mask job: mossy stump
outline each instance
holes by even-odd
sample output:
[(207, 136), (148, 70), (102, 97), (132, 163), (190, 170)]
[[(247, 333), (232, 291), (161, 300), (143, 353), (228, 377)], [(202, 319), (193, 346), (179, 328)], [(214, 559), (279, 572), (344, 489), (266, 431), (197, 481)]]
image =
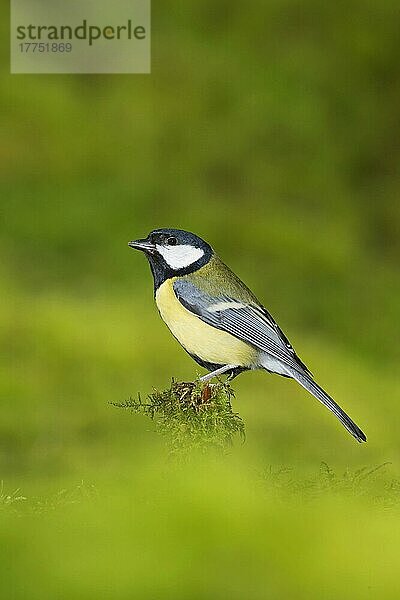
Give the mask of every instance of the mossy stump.
[(242, 420), (238, 413), (234, 412), (231, 403), (234, 393), (229, 383), (218, 380), (214, 383), (203, 383), (198, 380), (194, 382), (181, 382), (172, 380), (170, 388), (161, 391), (155, 390), (143, 401), (140, 395), (135, 399), (131, 398), (123, 403), (111, 403), (116, 407), (126, 409), (134, 413), (138, 413), (150, 418), (153, 423), (156, 432), (163, 436), (171, 453), (180, 453), (186, 450), (196, 450), (204, 453), (211, 449), (226, 452), (233, 444), (235, 438), (245, 440), (245, 428)]

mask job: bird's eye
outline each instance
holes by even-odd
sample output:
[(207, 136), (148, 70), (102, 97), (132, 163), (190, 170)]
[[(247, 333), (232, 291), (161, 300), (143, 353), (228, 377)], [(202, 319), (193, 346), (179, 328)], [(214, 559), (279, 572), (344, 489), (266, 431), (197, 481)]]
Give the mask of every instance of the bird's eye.
[(173, 246), (177, 245), (177, 241), (176, 237), (175, 237), (172, 236), (167, 239), (167, 243), (169, 246)]

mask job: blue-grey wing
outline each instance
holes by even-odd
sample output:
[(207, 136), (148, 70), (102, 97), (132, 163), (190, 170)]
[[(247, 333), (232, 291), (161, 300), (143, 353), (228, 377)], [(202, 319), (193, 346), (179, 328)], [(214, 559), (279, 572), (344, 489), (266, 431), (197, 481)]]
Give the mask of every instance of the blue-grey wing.
[(265, 308), (256, 304), (245, 304), (238, 300), (223, 294), (213, 297), (199, 289), (196, 285), (186, 279), (177, 279), (173, 285), (176, 296), (183, 306), (208, 324), (225, 331), (235, 337), (244, 341), (265, 352), (298, 371), (310, 373), (308, 369), (297, 356), (290, 343), (272, 317)]

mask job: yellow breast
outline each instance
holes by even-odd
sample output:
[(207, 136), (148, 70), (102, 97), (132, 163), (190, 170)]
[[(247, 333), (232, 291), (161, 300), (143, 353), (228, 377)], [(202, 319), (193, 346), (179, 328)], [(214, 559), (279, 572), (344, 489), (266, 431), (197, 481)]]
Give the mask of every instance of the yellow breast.
[(203, 361), (220, 365), (231, 364), (251, 367), (256, 361), (257, 351), (246, 343), (225, 332), (208, 325), (184, 307), (177, 298), (173, 289), (173, 279), (168, 279), (158, 289), (156, 293), (156, 303), (161, 316), (174, 336), (189, 353), (197, 356)]

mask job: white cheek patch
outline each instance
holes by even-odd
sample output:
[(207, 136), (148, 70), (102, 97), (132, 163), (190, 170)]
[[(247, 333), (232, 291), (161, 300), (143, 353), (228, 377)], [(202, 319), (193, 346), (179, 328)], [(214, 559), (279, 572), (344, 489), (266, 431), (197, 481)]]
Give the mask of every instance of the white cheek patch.
[(201, 258), (204, 254), (203, 250), (190, 245), (164, 246), (160, 245), (156, 245), (156, 249), (172, 269), (179, 269), (187, 267), (191, 265)]

